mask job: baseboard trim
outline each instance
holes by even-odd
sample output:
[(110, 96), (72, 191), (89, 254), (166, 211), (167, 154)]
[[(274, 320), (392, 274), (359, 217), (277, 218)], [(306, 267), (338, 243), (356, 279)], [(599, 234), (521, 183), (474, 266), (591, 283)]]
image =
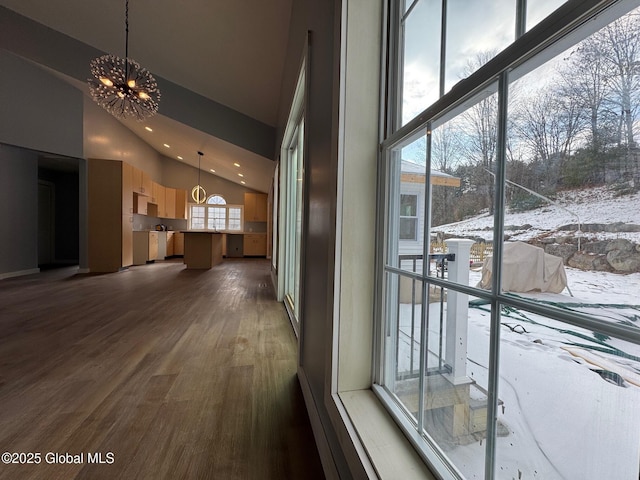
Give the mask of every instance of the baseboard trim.
[(303, 368), (299, 365), (298, 370), (298, 376), (312, 430), (323, 468), (325, 476), (328, 480), (339, 480), (340, 477), (336, 468), (328, 441), (325, 434), (307, 378)]
[(15, 277), (40, 273), (40, 269), (39, 268), (35, 268), (33, 269), (23, 270), (19, 271), (3, 273), (0, 273), (0, 280)]

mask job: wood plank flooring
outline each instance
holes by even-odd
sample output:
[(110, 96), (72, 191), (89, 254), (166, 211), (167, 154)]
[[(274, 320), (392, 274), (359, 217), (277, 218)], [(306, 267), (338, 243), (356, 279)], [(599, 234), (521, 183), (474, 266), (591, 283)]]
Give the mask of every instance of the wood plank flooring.
[[(186, 270), (180, 260), (154, 263), (106, 275), (76, 275), (74, 267), (0, 281), (0, 452), (40, 452), (40, 464), (0, 464), (0, 479), (324, 479), (296, 374), (296, 341), (282, 304), (275, 301), (266, 260), (228, 259), (211, 270)], [(103, 464), (89, 462), (88, 454), (101, 453)], [(60, 463), (70, 458), (80, 463)]]

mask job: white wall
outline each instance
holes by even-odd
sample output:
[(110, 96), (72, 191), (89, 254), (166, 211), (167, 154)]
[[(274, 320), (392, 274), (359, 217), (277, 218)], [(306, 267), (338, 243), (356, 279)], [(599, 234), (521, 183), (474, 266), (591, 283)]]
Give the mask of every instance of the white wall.
[(124, 161), (146, 172), (155, 181), (161, 184), (163, 163), (160, 154), (127, 128), (114, 117), (99, 106), (89, 96), (84, 96), (84, 149), (83, 154), (84, 158), (92, 158)]
[[(191, 189), (197, 184), (198, 178), (198, 169), (172, 159), (167, 157), (162, 157), (163, 165), (163, 171), (162, 184), (169, 187), (187, 190), (189, 196), (187, 201), (191, 201)], [(252, 192), (252, 190), (203, 170), (200, 173), (200, 181), (208, 195), (215, 194), (219, 194), (223, 196), (228, 204), (244, 204), (244, 192)]]

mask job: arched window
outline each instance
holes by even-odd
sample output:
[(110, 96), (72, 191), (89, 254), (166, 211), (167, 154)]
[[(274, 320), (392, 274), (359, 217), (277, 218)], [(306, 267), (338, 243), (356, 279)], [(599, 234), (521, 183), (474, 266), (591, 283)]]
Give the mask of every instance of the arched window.
[(215, 194), (208, 197), (206, 203), (209, 204), (222, 205), (226, 205), (226, 200), (220, 195)]

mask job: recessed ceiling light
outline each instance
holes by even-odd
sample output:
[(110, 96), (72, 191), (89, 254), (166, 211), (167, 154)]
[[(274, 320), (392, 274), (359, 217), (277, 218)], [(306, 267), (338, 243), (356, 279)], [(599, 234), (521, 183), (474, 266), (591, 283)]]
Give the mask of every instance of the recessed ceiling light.
[(234, 163), (234, 166), (239, 167), (240, 167), (240, 164), (238, 163)]
[(145, 129), (150, 132), (154, 131), (153, 130), (153, 129), (147, 126), (145, 126)]
[(242, 177), (245, 176), (241, 173), (239, 173), (238, 176)]
[(242, 185), (246, 184), (245, 181), (241, 181), (241, 184), (244, 184)]
[(176, 157), (180, 160), (183, 160), (183, 157), (182, 156), (178, 156)]
[(164, 147), (169, 148), (170, 148), (170, 145), (169, 145), (165, 143), (164, 146)]
[(211, 172), (215, 173), (215, 170), (214, 169), (210, 169)]

